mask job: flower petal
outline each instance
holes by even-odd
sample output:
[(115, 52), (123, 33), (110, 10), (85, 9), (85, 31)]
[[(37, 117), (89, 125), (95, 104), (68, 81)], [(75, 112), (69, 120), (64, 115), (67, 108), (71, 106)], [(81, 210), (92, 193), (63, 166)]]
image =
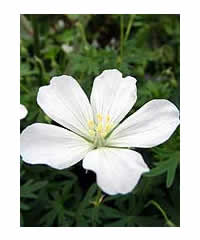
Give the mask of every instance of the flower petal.
[(108, 114), (114, 126), (119, 123), (125, 116), (130, 110), (136, 101), (137, 96), (136, 89), (136, 79), (132, 77), (128, 76), (129, 77), (122, 78), (122, 74), (117, 70), (105, 70), (102, 74), (95, 78), (93, 85), (91, 96), (91, 103), (93, 110), (94, 116), (98, 116), (96, 115), (99, 114), (106, 117)]
[(75, 134), (63, 128), (52, 125), (36, 123), (27, 127), (22, 133), (20, 141), (20, 148), (21, 155), (24, 161), (31, 164), (46, 164), (54, 168), (58, 169), (62, 169), (67, 168), (73, 165), (85, 157), (85, 155), (93, 148), (90, 144), (82, 138)]
[(63, 126), (71, 130), (80, 135), (88, 137), (89, 136), (88, 127), (88, 121), (93, 119), (91, 107), (88, 99), (86, 95), (76, 80), (69, 76), (64, 75), (57, 77), (53, 77), (50, 83), (50, 85), (41, 87), (38, 93), (37, 101), (39, 105), (49, 117)]
[(20, 120), (26, 117), (26, 116), (28, 112), (25, 106), (21, 104), (20, 105)]
[(168, 140), (175, 130), (179, 124), (179, 112), (175, 105), (170, 102), (171, 101), (165, 100), (152, 100), (146, 104), (133, 114), (129, 117), (113, 131), (108, 140), (108, 145), (112, 146), (129, 147), (140, 147), (144, 148), (153, 147), (158, 145)]
[(83, 161), (83, 168), (91, 170), (95, 172), (97, 176), (97, 183), (102, 190), (108, 194), (114, 195), (120, 193), (125, 194), (133, 190), (140, 178), (143, 173), (149, 171), (148, 167), (143, 160), (142, 156), (137, 152), (125, 149), (103, 148), (99, 148), (88, 153)]

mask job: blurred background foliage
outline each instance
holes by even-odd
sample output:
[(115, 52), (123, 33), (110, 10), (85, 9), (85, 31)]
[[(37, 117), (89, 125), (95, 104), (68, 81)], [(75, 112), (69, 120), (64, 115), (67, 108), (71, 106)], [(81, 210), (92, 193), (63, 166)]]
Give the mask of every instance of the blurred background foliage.
[[(35, 122), (52, 123), (51, 119), (45, 115), (36, 103), (36, 98), (39, 87), (43, 85), (47, 85), (53, 76), (65, 74), (70, 75), (77, 79), (89, 97), (94, 78), (106, 69), (118, 68), (125, 76), (130, 75), (136, 77), (138, 90), (138, 99), (130, 114), (152, 99), (159, 98), (170, 99), (179, 109), (179, 58), (180, 38), (179, 34), (180, 22), (179, 15), (88, 15), (65, 15), (20, 15), (21, 27), (20, 51), (21, 63), (20, 89), (21, 103), (25, 105), (29, 112), (27, 117), (21, 121), (21, 131), (27, 126)], [(100, 191), (96, 184), (95, 174), (90, 171), (86, 172), (79, 163), (69, 169), (60, 171), (41, 165), (33, 166), (20, 162), (21, 172), (21, 226), (132, 226), (138, 227), (143, 226), (147, 227), (156, 226), (179, 226), (180, 206), (180, 199), (179, 186), (180, 181), (179, 166), (179, 127), (168, 142), (151, 149), (137, 149), (143, 156), (146, 162), (152, 170), (148, 174), (144, 175), (135, 189), (127, 195), (108, 196)]]

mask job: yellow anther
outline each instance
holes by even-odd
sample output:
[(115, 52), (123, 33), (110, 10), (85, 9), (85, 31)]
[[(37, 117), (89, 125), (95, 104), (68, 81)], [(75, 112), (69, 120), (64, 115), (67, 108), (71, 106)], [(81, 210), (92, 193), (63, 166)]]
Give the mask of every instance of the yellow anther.
[(98, 124), (96, 129), (98, 133), (101, 133), (102, 131), (102, 123), (98, 123)]
[(110, 131), (112, 130), (113, 126), (110, 116), (108, 114), (104, 116), (100, 115), (102, 114), (98, 114), (96, 115), (96, 119), (95, 123), (93, 120), (88, 120), (88, 130), (89, 134), (91, 137), (92, 141), (94, 141), (94, 144), (101, 145), (103, 146), (105, 138)]
[(91, 120), (89, 120), (88, 123), (89, 128), (92, 129), (94, 128), (94, 122)]
[(102, 115), (101, 114), (97, 114), (97, 118), (98, 122), (101, 122), (102, 120)]
[(110, 122), (110, 117), (111, 116), (107, 115), (106, 120), (107, 123)]
[(107, 134), (111, 129), (112, 127), (112, 124), (106, 124), (105, 130)]

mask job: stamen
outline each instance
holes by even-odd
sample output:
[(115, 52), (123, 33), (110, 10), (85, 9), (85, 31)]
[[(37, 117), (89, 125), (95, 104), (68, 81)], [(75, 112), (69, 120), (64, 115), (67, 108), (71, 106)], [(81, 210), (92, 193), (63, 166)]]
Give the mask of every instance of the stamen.
[(96, 116), (96, 120), (95, 122), (91, 120), (88, 121), (88, 125), (89, 129), (88, 128), (89, 133), (93, 140), (94, 144), (97, 147), (106, 145), (105, 144), (106, 140), (104, 139), (106, 136), (111, 130), (113, 126), (110, 116), (108, 114), (104, 116), (100, 115), (102, 114), (97, 114)]
[(97, 128), (96, 129), (98, 133), (101, 133), (102, 131), (102, 127), (103, 129), (102, 124), (103, 123), (98, 123)]
[(94, 124), (93, 120), (89, 120), (88, 123), (89, 129), (93, 129), (94, 128)]
[(97, 114), (97, 118), (98, 122), (101, 122), (102, 120), (102, 115), (101, 114)]
[(111, 130), (112, 126), (112, 124), (106, 124), (105, 130), (106, 134)]
[(106, 123), (110, 122), (110, 116), (108, 114), (106, 118)]

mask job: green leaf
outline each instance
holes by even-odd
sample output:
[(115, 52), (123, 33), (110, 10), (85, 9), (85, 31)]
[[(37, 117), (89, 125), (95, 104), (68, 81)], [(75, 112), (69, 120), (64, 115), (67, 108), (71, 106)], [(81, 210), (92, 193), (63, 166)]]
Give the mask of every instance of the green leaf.
[(92, 185), (89, 189), (82, 202), (81, 203), (80, 208), (79, 206), (79, 211), (81, 211), (87, 207), (91, 204), (92, 198), (95, 194), (97, 190), (97, 186), (96, 184), (92, 184)]
[(127, 223), (127, 218), (126, 217), (121, 219), (120, 220), (109, 223), (104, 226), (108, 227), (125, 227)]
[(20, 226), (24, 226), (24, 221), (22, 213), (20, 211)]
[(22, 202), (20, 204), (20, 208), (23, 210), (29, 210), (30, 208), (31, 207), (26, 204)]
[(172, 185), (175, 175), (176, 169), (179, 163), (179, 159), (177, 158), (170, 158), (169, 160), (161, 162), (159, 162), (155, 168), (151, 169), (151, 171), (145, 174), (144, 175), (144, 176), (149, 177), (154, 177), (162, 174), (166, 172), (167, 172), (167, 180), (166, 184), (168, 188)]
[(178, 166), (178, 161), (174, 160), (176, 161), (171, 161), (171, 164), (168, 169), (167, 174), (167, 186), (168, 188), (171, 187), (172, 184), (174, 180), (177, 166)]
[(52, 226), (57, 216), (57, 212), (53, 210), (50, 211), (46, 213), (48, 214), (42, 215), (44, 216), (40, 219), (40, 223), (43, 224), (44, 222), (45, 226)]
[(37, 198), (37, 195), (33, 192), (35, 192), (40, 189), (47, 185), (48, 181), (42, 181), (34, 183), (33, 184), (33, 180), (29, 180), (28, 182), (21, 186), (20, 191), (20, 197), (25, 198)]
[(101, 212), (103, 216), (103, 218), (109, 219), (113, 219), (120, 218), (125, 215), (121, 213), (121, 212), (114, 208), (106, 206), (107, 205), (101, 205), (100, 208)]

